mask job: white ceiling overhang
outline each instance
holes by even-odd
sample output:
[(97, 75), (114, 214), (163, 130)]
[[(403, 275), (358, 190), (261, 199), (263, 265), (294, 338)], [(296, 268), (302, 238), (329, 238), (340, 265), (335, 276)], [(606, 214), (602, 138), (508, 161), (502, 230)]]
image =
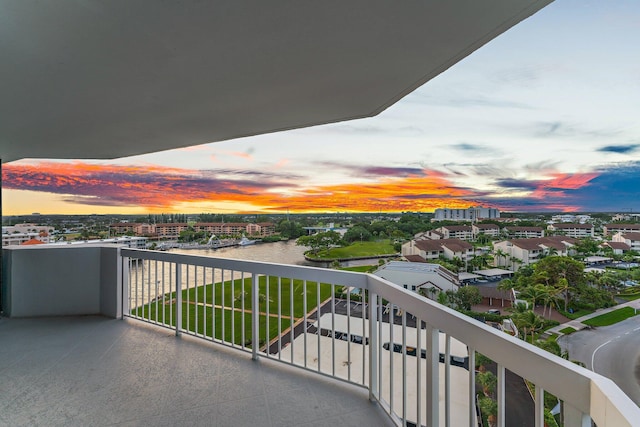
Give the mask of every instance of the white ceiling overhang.
[(375, 115), (503, 32), (551, 2), (547, 0), (304, 1), (100, 0), (0, 0), (0, 155), (3, 162), (24, 158), (115, 158)]

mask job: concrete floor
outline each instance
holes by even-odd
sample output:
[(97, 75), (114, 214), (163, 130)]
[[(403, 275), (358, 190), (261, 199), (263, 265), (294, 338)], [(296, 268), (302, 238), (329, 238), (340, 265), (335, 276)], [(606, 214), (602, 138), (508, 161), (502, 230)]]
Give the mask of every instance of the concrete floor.
[(108, 425), (211, 426), (387, 426), (394, 425), (379, 406), (368, 401), (368, 394), (366, 390), (264, 359), (254, 363), (249, 355), (187, 336), (177, 338), (172, 331), (131, 320), (116, 320), (99, 317), (63, 317), (59, 318), (21, 319), (0, 318), (0, 426), (104, 426)]

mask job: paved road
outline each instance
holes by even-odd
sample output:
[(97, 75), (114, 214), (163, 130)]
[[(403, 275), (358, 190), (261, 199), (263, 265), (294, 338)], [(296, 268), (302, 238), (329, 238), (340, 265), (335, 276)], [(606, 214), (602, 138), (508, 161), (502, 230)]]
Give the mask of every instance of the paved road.
[(576, 332), (572, 334), (563, 336), (557, 340), (564, 350), (568, 350), (570, 359), (583, 362), (586, 367), (613, 380), (636, 404), (640, 405), (640, 316), (636, 316), (614, 325)]

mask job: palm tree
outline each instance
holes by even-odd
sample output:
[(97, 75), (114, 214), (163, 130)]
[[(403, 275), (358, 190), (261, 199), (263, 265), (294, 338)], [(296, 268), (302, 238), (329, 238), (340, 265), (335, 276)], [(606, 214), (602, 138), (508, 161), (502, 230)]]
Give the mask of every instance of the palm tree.
[(558, 281), (555, 287), (555, 289), (558, 293), (562, 293), (564, 298), (564, 309), (565, 313), (567, 311), (570, 297), (569, 292), (570, 287), (569, 283), (566, 278), (562, 277)]
[[(500, 266), (503, 264), (499, 261), (502, 259), (505, 259), (506, 261), (507, 253), (500, 249), (497, 249), (495, 252), (495, 256), (497, 257), (498, 261), (498, 266)], [(506, 265), (506, 262), (505, 263)]]
[(534, 333), (538, 330), (543, 326), (543, 319), (532, 311), (529, 310), (523, 313), (518, 313), (517, 315), (513, 316), (513, 320), (517, 327), (522, 329), (525, 341), (528, 333), (531, 333), (531, 341), (533, 344)]
[[(521, 294), (526, 297), (531, 299), (533, 304), (533, 309), (535, 312), (535, 308), (539, 302), (543, 302), (545, 298), (549, 293), (548, 289), (545, 285), (541, 284), (536, 284), (525, 289)], [(543, 314), (544, 316), (544, 309)]]
[(514, 256), (511, 256), (510, 259), (512, 263), (512, 265), (513, 271), (517, 271), (516, 265), (518, 264), (522, 264), (523, 262), (522, 260)]

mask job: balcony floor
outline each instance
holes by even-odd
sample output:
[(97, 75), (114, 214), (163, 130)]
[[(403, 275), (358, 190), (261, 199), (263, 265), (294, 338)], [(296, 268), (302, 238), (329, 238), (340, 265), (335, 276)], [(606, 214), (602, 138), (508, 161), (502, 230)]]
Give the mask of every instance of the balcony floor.
[(118, 425), (295, 426), (391, 426), (392, 422), (378, 405), (369, 402), (366, 390), (264, 359), (254, 363), (249, 355), (187, 336), (177, 338), (172, 331), (131, 320), (118, 320), (90, 316), (28, 319), (0, 319), (0, 425)]

